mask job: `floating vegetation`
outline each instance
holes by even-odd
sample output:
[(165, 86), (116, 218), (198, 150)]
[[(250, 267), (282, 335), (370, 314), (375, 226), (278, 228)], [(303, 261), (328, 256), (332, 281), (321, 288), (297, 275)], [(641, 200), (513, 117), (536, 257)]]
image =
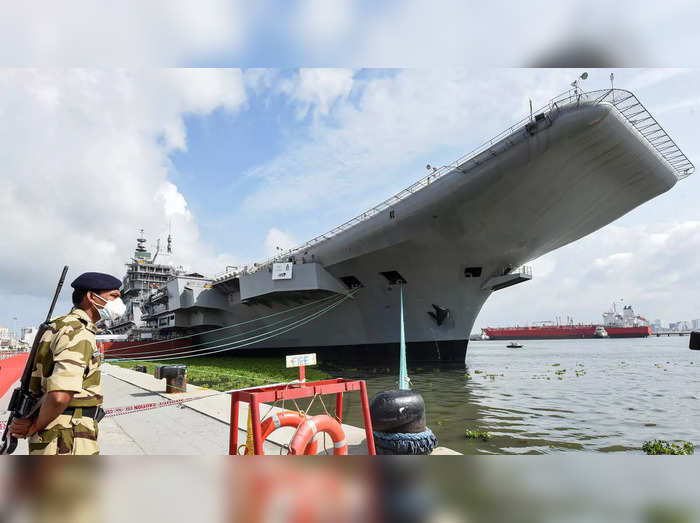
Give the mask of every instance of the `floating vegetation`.
[(658, 503), (645, 508), (643, 520), (649, 523), (687, 523), (695, 521), (694, 512), (689, 507), (679, 506), (677, 504), (665, 503)]
[(562, 364), (558, 363), (556, 363), (551, 366), (555, 367), (559, 366)]
[(476, 429), (472, 430), (473, 429), (466, 429), (465, 435), (467, 439), (478, 439), (484, 441), (488, 441), (493, 437), (488, 432), (482, 431)]
[(681, 441), (679, 444), (663, 440), (654, 440), (652, 441), (646, 441), (642, 446), (642, 450), (648, 455), (690, 455), (694, 454), (694, 446), (692, 443), (685, 441)]
[(484, 372), (480, 370), (479, 370), (475, 370), (474, 373), (476, 374), (480, 374)]

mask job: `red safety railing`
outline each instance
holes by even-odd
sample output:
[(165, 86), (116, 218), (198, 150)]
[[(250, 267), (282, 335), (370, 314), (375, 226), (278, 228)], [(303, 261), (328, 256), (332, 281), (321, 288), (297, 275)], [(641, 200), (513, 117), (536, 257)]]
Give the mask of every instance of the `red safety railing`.
[(260, 404), (287, 400), (291, 401), (303, 398), (319, 395), (336, 395), (336, 418), (342, 423), (343, 393), (356, 391), (360, 392), (367, 446), (369, 455), (376, 455), (365, 380), (336, 379), (323, 380), (321, 381), (273, 385), (240, 391), (231, 392), (231, 415), (229, 455), (237, 455), (239, 430), (239, 402), (248, 402), (252, 421), (252, 429), (254, 452), (255, 456), (264, 454), (260, 414)]
[(17, 355), (11, 356), (0, 360), (0, 397), (4, 396), (5, 394), (21, 376), (25, 366), (29, 353), (22, 353)]

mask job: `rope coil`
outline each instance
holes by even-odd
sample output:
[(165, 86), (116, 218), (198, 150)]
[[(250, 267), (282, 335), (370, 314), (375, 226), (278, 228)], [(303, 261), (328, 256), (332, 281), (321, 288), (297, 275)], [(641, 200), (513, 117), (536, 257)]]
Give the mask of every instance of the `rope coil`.
[(375, 446), (384, 454), (415, 455), (421, 455), (430, 454), (437, 445), (437, 439), (429, 427), (425, 431), (418, 433), (386, 433), (378, 431), (373, 431)]

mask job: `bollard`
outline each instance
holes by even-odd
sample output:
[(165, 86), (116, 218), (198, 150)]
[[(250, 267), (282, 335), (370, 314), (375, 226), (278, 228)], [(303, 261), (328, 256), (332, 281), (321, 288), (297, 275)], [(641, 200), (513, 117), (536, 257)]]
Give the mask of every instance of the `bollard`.
[(172, 393), (185, 392), (187, 383), (187, 372), (186, 365), (182, 364), (175, 364), (173, 365), (163, 365), (155, 367), (154, 376), (157, 379), (166, 379), (166, 393)]
[(689, 348), (692, 350), (700, 350), (700, 331), (694, 331), (690, 333)]
[(133, 367), (132, 366), (132, 370), (137, 371), (135, 372), (147, 373), (147, 367), (144, 365), (137, 365)]
[(430, 454), (437, 445), (437, 440), (433, 433), (426, 425), (424, 400), (420, 394), (409, 390), (392, 390), (378, 393), (370, 399), (370, 414), (374, 431), (375, 446), (377, 454), (400, 455), (421, 455)]

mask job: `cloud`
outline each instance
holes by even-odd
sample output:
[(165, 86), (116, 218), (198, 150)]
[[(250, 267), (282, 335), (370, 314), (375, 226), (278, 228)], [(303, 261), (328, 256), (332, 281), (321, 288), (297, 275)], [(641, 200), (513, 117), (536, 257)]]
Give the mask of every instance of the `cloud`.
[[(382, 67), (390, 66), (437, 67), (469, 63), (489, 67), (557, 67), (664, 66), (672, 55), (674, 63), (696, 63), (697, 36), (692, 23), (697, 17), (697, 8), (692, 2), (680, 1), (639, 9), (636, 2), (625, 0), (612, 3), (601, 0), (549, 2), (545, 0), (525, 2), (491, 3), (457, 0), (413, 0), (409, 2), (389, 1), (375, 4), (371, 12), (358, 16), (353, 11), (341, 8), (330, 17), (335, 22), (325, 25), (317, 18), (306, 14), (307, 3), (300, 7), (290, 34), (301, 39), (302, 62), (323, 65), (330, 63)], [(644, 28), (654, 29), (655, 39), (643, 38)], [(599, 13), (604, 10), (607, 16), (600, 18)], [(333, 34), (331, 27), (339, 28)]]
[(0, 63), (8, 65), (95, 66), (160, 65), (183, 65), (197, 60), (208, 61), (213, 57), (241, 51), (255, 10), (233, 0), (210, 0), (193, 3), (186, 0), (139, 2), (132, 0), (113, 2), (102, 0), (74, 0), (66, 3), (45, 2), (39, 7), (19, 2), (4, 3), (0, 23)]
[(70, 264), (72, 277), (85, 270), (99, 270), (120, 276), (141, 227), (153, 243), (172, 227), (175, 253), (173, 260), (209, 273), (220, 269), (222, 260), (233, 261), (232, 255), (214, 251), (214, 247), (203, 243), (185, 197), (168, 178), (172, 166), (168, 156), (173, 150), (186, 150), (185, 114), (207, 115), (216, 109), (237, 111), (246, 101), (240, 70), (146, 70), (136, 71), (66, 70), (5, 70), (0, 73), (0, 156), (2, 160), (0, 202), (2, 209), (0, 244), (0, 292), (4, 295), (20, 293), (46, 295), (62, 265)]
[(353, 23), (357, 21), (356, 14), (352, 0), (337, 0), (330, 2), (323, 0), (303, 0), (299, 5), (298, 9), (292, 19), (292, 33), (307, 52), (314, 53), (314, 50), (321, 49), (330, 45), (335, 45), (347, 37)]
[(286, 103), (296, 106), (296, 117), (302, 121), (309, 113), (315, 118), (328, 116), (333, 108), (341, 102), (346, 101), (352, 90), (354, 83), (352, 69), (325, 68), (302, 68), (292, 74), (276, 69), (266, 69), (253, 68), (245, 70), (244, 79), (246, 86), (260, 94), (270, 96), (282, 96)]
[(266, 236), (265, 243), (268, 256), (274, 256), (280, 252), (280, 248), (283, 251), (296, 247), (298, 243), (291, 235), (276, 228), (270, 228)]
[(293, 101), (299, 104), (298, 117), (304, 118), (309, 110), (313, 109), (315, 115), (327, 116), (334, 104), (347, 98), (353, 86), (353, 71), (346, 69), (301, 69), (293, 79), (282, 84), (282, 91)]

